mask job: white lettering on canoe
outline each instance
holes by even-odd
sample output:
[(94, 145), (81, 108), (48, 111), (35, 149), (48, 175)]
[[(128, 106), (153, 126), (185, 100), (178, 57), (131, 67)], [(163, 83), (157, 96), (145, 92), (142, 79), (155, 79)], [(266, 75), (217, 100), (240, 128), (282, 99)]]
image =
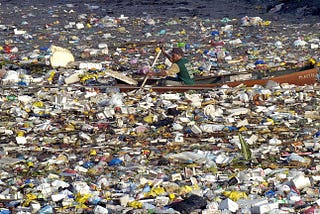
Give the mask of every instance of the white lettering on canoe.
[(298, 79), (302, 79), (315, 78), (316, 76), (316, 74), (314, 73), (309, 73), (311, 74), (300, 75), (299, 74)]

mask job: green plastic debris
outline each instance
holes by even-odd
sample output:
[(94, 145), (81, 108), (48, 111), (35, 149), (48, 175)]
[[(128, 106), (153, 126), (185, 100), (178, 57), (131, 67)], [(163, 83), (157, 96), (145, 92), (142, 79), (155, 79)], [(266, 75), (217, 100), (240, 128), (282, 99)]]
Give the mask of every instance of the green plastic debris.
[(251, 159), (251, 151), (248, 145), (245, 141), (241, 134), (239, 134), (239, 138), (241, 146), (241, 151), (245, 160), (247, 160), (247, 161)]

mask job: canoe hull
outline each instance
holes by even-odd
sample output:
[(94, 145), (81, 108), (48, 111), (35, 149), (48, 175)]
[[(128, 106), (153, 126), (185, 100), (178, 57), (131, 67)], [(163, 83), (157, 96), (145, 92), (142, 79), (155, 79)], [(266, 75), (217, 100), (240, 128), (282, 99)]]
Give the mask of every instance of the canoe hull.
[[(248, 86), (246, 87), (251, 87), (255, 85), (266, 85), (268, 81), (273, 81), (279, 83), (279, 84), (284, 83), (293, 84), (301, 86), (306, 85), (312, 85), (318, 82), (319, 72), (318, 68), (314, 68), (310, 69), (301, 71), (270, 78), (262, 79), (245, 80), (239, 81), (228, 82), (220, 83), (207, 84), (203, 84), (188, 86), (155, 86), (149, 87), (154, 91), (164, 92), (169, 91), (181, 92), (191, 90), (196, 90), (209, 89), (219, 87), (223, 85), (227, 85), (230, 87), (235, 87), (241, 85)], [(141, 87), (135, 86), (131, 86), (123, 84), (116, 85), (123, 92), (135, 90)]]

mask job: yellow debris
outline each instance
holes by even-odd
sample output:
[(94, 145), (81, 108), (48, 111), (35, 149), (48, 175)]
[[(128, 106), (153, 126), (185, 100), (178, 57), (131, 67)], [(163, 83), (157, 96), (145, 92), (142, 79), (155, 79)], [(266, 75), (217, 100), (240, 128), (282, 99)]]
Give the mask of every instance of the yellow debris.
[(175, 194), (171, 193), (169, 195), (170, 200), (174, 200), (175, 198)]
[(97, 151), (94, 149), (93, 148), (90, 152), (91, 157), (92, 156), (96, 156), (97, 155)]
[(34, 108), (35, 107), (39, 107), (40, 108), (44, 106), (43, 102), (39, 101), (37, 101), (33, 103)]
[(271, 21), (265, 21), (260, 24), (263, 26), (269, 26), (271, 23)]
[(156, 53), (160, 52), (162, 50), (158, 47), (155, 49)]
[(245, 192), (235, 191), (226, 191), (222, 194), (227, 197), (233, 201), (237, 201), (242, 198), (247, 198), (247, 196)]
[(81, 195), (82, 194), (77, 194), (76, 197), (75, 201), (80, 204), (84, 204), (91, 196), (91, 194), (87, 194)]
[(128, 205), (128, 206), (133, 208), (138, 209), (142, 208), (142, 203), (137, 201), (131, 201), (133, 202), (129, 202)]
[(34, 167), (34, 163), (30, 161), (25, 164), (29, 167)]
[(271, 122), (271, 125), (274, 125), (274, 120), (270, 118), (267, 118), (267, 122)]
[(153, 123), (153, 121), (154, 115), (150, 114), (143, 118), (143, 119), (145, 122), (151, 124), (149, 123)]
[(240, 132), (247, 131), (247, 128), (244, 126), (239, 129)]

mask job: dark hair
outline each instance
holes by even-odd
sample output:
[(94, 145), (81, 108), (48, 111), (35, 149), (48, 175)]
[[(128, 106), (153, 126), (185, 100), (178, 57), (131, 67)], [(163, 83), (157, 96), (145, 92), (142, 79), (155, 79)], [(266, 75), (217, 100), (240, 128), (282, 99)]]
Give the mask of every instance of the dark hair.
[(175, 54), (182, 56), (184, 55), (184, 53), (182, 49), (180, 48), (173, 48), (171, 52), (172, 55)]

